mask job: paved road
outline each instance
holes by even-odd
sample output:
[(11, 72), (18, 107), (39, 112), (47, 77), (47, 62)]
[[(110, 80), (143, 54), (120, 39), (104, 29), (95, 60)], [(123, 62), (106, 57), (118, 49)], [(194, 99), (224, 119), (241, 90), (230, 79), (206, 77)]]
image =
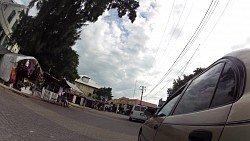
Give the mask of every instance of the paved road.
[(128, 117), (112, 113), (100, 111), (86, 109), (72, 108), (66, 108), (37, 99), (33, 98), (27, 98), (16, 94), (4, 88), (0, 87), (0, 141), (11, 140), (34, 140), (38, 141), (43, 140), (67, 140), (98, 141), (135, 141), (140, 127), (142, 123), (128, 121)]

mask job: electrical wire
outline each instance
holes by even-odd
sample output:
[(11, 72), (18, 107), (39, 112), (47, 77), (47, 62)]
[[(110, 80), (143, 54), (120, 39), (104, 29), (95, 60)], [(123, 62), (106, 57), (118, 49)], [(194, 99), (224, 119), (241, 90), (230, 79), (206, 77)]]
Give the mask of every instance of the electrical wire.
[[(176, 78), (176, 75), (177, 77), (179, 73), (182, 72), (181, 75), (178, 76), (182, 76), (187, 67), (193, 58), (195, 54), (196, 54), (200, 47), (200, 44), (193, 53), (192, 55), (184, 66), (176, 73), (175, 74), (173, 78), (172, 76), (170, 80), (174, 80), (172, 79)], [(156, 95), (161, 91), (164, 89), (165, 89), (166, 86), (170, 85), (168, 84), (172, 82), (172, 81), (170, 82), (165, 85), (164, 84), (164, 88), (163, 86), (162, 89), (159, 90), (155, 95)]]
[[(186, 0), (185, 5), (184, 3), (184, 7), (180, 16), (177, 23), (174, 28), (174, 30), (171, 35), (169, 40), (168, 41), (167, 46), (164, 51), (160, 58), (160, 59), (161, 60), (162, 57), (163, 59), (163, 56), (167, 50), (171, 41), (172, 41), (173, 36), (176, 31), (177, 27), (179, 24), (181, 18), (183, 14), (186, 7), (187, 3), (188, 0)], [(177, 37), (177, 39), (180, 35), (180, 32)], [(189, 16), (189, 15), (191, 11), (190, 9), (188, 16)], [(182, 28), (179, 30), (182, 30), (183, 26)], [(161, 62), (161, 61), (158, 63), (160, 64)], [(185, 23), (184, 24), (185, 26)]]
[[(226, 5), (224, 9), (223, 10), (223, 11), (214, 25), (212, 29), (206, 37), (204, 41), (201, 43), (205, 43), (206, 41), (213, 31), (221, 18), (225, 12), (225, 11), (227, 8), (229, 4), (230, 0), (229, 0)], [(175, 77), (179, 74), (182, 69), (184, 68), (184, 69), (181, 74), (180, 76), (182, 76), (188, 65), (194, 56), (198, 51), (199, 47), (200, 49), (200, 43), (199, 46), (198, 46), (193, 54), (189, 60), (186, 64), (181, 70), (180, 68), (180, 71), (176, 73)], [(164, 87), (155, 94), (156, 95), (166, 87), (169, 83), (167, 83)], [(215, 5), (216, 5), (214, 9), (215, 9), (218, 4), (219, 1), (217, 1)]]
[[(164, 29), (163, 36), (162, 34), (161, 39), (159, 45), (157, 46), (157, 50), (155, 54), (154, 58), (156, 58), (157, 55), (159, 51), (160, 47), (162, 43), (163, 38), (166, 32), (166, 30), (168, 26), (172, 13), (174, 8), (175, 2), (177, 0), (174, 0), (173, 4), (172, 5), (170, 13), (168, 17), (167, 23)], [(155, 61), (151, 64), (155, 64), (156, 60), (156, 59), (153, 60)], [(146, 81), (148, 78), (147, 76)], [(143, 85), (145, 84), (144, 82)], [(148, 82), (147, 80), (146, 82)]]
[[(212, 12), (210, 11), (212, 6), (213, 6), (214, 2), (214, 0), (212, 0), (209, 6), (209, 7), (206, 12), (202, 19), (202, 20), (192, 36), (181, 52), (178, 56), (174, 62), (168, 70), (164, 75), (162, 78), (153, 88), (148, 94), (149, 95), (154, 89), (155, 91), (155, 88), (159, 86), (166, 77), (172, 70), (176, 65), (181, 59), (188, 50), (193, 43), (197, 38), (200, 33), (206, 24), (208, 20), (211, 16), (212, 15), (208, 16), (208, 14)], [(211, 9), (213, 10), (213, 12), (216, 7)]]
[[(186, 24), (187, 20), (190, 15), (191, 12), (193, 8), (194, 2), (193, 2), (191, 7), (185, 20), (183, 25), (180, 30), (182, 30), (183, 29), (185, 24)], [(188, 0), (186, 0), (185, 5), (182, 11), (182, 13), (179, 18), (178, 22), (175, 27), (174, 31), (171, 36), (171, 39), (173, 35), (176, 30), (177, 27), (179, 23), (185, 8)], [(150, 78), (150, 81), (148, 81), (148, 77), (145, 82), (150, 82), (151, 80)], [(167, 49), (168, 48), (165, 49), (163, 54), (165, 54), (165, 53)], [(180, 32), (177, 36), (177, 39), (180, 35)], [(156, 54), (157, 56), (158, 51), (158, 49)], [(161, 59), (163, 56), (162, 54)], [(156, 61), (155, 59), (154, 64)], [(156, 59), (156, 56), (155, 57)]]

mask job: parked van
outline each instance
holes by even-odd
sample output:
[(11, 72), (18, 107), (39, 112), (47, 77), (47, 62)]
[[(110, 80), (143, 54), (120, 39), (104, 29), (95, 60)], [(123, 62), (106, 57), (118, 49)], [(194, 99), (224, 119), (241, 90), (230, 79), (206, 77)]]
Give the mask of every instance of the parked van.
[(133, 106), (132, 110), (131, 110), (129, 119), (130, 121), (135, 120), (140, 120), (144, 121), (148, 119), (147, 118), (144, 114), (144, 111), (148, 108), (146, 106), (136, 105), (134, 106)]
[(143, 113), (150, 118), (142, 125), (139, 131), (138, 141), (250, 141), (250, 70), (250, 49), (244, 49), (233, 52), (223, 57), (211, 65), (202, 73), (187, 83), (168, 99), (168, 101), (156, 112), (150, 109), (148, 109)]

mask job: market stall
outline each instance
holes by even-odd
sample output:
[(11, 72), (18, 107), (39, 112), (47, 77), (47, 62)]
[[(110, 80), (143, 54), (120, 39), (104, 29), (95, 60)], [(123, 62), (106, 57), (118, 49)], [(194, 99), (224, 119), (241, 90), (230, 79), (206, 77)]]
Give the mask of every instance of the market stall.
[(5, 82), (9, 84), (15, 88), (21, 91), (22, 90), (30, 90), (30, 88), (36, 81), (41, 80), (42, 80), (42, 75), (43, 73), (41, 68), (38, 62), (35, 58), (31, 56), (27, 56), (19, 54), (11, 53), (7, 53), (3, 55), (2, 55), (0, 59), (0, 78)]

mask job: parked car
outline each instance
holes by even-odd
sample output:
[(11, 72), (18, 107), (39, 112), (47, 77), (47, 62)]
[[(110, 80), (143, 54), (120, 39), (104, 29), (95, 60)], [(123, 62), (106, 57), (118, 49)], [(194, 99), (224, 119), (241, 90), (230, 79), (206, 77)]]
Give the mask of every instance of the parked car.
[(246, 141), (250, 140), (250, 63), (250, 49), (246, 49), (242, 50), (236, 51), (227, 55), (215, 62), (202, 73), (194, 78), (177, 91), (156, 113), (152, 109), (148, 109), (143, 113), (150, 118), (142, 125), (139, 131), (138, 141), (143, 141)]
[(135, 120), (139, 120), (143, 121), (147, 120), (147, 116), (144, 115), (144, 111), (148, 108), (146, 106), (136, 105), (134, 106), (133, 106), (132, 110), (131, 110), (129, 119), (130, 121)]
[(129, 116), (131, 112), (131, 109), (126, 109), (124, 113), (125, 115)]

